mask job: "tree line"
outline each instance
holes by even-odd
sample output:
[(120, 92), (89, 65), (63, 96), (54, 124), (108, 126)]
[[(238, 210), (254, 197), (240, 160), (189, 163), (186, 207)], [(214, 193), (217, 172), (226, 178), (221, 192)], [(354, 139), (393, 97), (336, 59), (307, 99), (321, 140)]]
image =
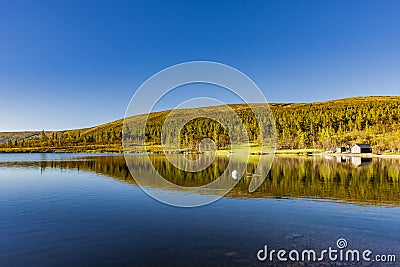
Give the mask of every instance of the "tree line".
[[(306, 104), (270, 104), (274, 120), (278, 149), (291, 149), (304, 148), (327, 149), (337, 146), (350, 146), (356, 143), (369, 143), (373, 148), (374, 152), (400, 152), (400, 97), (367, 97)], [(137, 136), (144, 136), (144, 142), (150, 146), (161, 146), (162, 131), (164, 123), (170, 111), (164, 111), (150, 114), (147, 123), (144, 134), (139, 132), (135, 127), (135, 123), (130, 123), (123, 128), (123, 121), (121, 120), (92, 128), (54, 132), (44, 131), (34, 137), (26, 139), (10, 140), (0, 145), (1, 150), (12, 148), (63, 149), (71, 149), (76, 148), (81, 151), (98, 147), (116, 147), (118, 151), (122, 151), (121, 144), (123, 139), (130, 140)], [(229, 114), (223, 114), (222, 120), (218, 121), (205, 117), (196, 118), (187, 122), (182, 129), (173, 129), (181, 147), (189, 149), (195, 149), (203, 138), (211, 138), (219, 148), (228, 148), (231, 141), (228, 132), (240, 132)], [(235, 104), (230, 106), (240, 118), (251, 142), (260, 143), (259, 125), (251, 109), (248, 105)], [(206, 107), (209, 112), (220, 115), (225, 111), (216, 107)], [(189, 112), (196, 112), (195, 109), (182, 111), (177, 118), (183, 120)], [(130, 119), (134, 122), (143, 118), (138, 116)]]

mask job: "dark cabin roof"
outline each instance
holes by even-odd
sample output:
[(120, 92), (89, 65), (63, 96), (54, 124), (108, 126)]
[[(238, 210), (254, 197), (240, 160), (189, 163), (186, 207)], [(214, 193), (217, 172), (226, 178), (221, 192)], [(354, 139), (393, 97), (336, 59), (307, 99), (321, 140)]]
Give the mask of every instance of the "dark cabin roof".
[(353, 146), (357, 146), (361, 148), (368, 148), (372, 147), (368, 144), (356, 144)]

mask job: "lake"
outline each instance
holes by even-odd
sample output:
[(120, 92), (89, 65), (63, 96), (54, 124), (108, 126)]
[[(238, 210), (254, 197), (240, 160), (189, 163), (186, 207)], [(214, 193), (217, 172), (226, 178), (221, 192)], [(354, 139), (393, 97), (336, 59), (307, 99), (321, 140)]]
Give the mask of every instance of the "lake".
[[(260, 187), (253, 194), (248, 191), (250, 179), (243, 176), (231, 192), (214, 203), (194, 208), (182, 208), (170, 206), (153, 199), (140, 188), (130, 174), (123, 155), (56, 154), (0, 154), (0, 266), (259, 266), (276, 265), (305, 266), (303, 262), (260, 261), (256, 254), (267, 245), (269, 249), (304, 250), (320, 250), (330, 247), (337, 248), (337, 240), (343, 238), (347, 243), (347, 248), (372, 251), (374, 255), (396, 255), (400, 261), (400, 159), (307, 156), (276, 156), (270, 173)], [(151, 162), (157, 171), (173, 183), (189, 187), (206, 184), (222, 173), (229, 159), (225, 157), (219, 157), (207, 168), (196, 174), (188, 175), (170, 165), (164, 156), (151, 156)], [(148, 166), (143, 164), (143, 156), (133, 156), (132, 163), (140, 174), (147, 175)], [(307, 266), (361, 265), (361, 262), (332, 262), (325, 260), (319, 263), (307, 262)], [(172, 196), (183, 193), (154, 187), (147, 190), (159, 191)], [(362, 264), (374, 266), (396, 266), (396, 263), (380, 263), (373, 261)], [(253, 159), (247, 166), (247, 172), (253, 172), (257, 160)], [(189, 191), (185, 195), (192, 198), (208, 196), (197, 196)]]

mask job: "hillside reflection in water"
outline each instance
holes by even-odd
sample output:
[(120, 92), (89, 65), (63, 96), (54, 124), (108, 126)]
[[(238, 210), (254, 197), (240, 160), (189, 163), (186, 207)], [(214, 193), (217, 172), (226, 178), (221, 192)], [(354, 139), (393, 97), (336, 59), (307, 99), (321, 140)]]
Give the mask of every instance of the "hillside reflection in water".
[[(328, 157), (330, 158), (317, 157), (276, 157), (269, 174), (258, 190), (253, 193), (249, 193), (248, 188), (258, 161), (257, 157), (250, 158), (247, 168), (247, 174), (242, 177), (234, 189), (226, 197), (241, 198), (289, 197), (298, 198), (315, 198), (335, 200), (365, 204), (381, 205), (390, 204), (398, 206), (400, 202), (400, 188), (399, 184), (400, 170), (400, 163), (399, 159)], [(131, 184), (136, 184), (129, 171), (123, 156), (81, 156), (76, 158), (64, 160), (31, 161), (9, 162), (0, 162), (0, 166), (17, 167), (40, 167), (43, 172), (48, 168), (69, 169), (74, 169), (98, 173)], [(211, 182), (223, 173), (230, 158), (222, 157), (217, 157), (209, 167), (197, 173), (189, 173), (178, 169), (168, 162), (164, 156), (159, 155), (149, 157), (153, 165), (161, 175), (173, 183), (188, 187), (200, 186)], [(144, 176), (151, 174), (150, 168), (142, 156), (134, 156), (130, 162)], [(153, 179), (150, 175), (147, 179)]]

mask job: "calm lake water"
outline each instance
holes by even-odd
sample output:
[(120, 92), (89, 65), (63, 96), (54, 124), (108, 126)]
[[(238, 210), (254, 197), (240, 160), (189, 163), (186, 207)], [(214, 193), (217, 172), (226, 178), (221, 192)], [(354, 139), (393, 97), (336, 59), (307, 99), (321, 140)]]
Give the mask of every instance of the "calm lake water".
[[(0, 154), (0, 266), (239, 266), (296, 265), (295, 263), (259, 262), (255, 254), (266, 245), (271, 249), (301, 250), (308, 249), (320, 250), (335, 247), (338, 238), (346, 238), (349, 248), (361, 250), (370, 249), (375, 254), (394, 254), (400, 262), (400, 161), (396, 159), (379, 159), (304, 157), (276, 157), (270, 173), (260, 188), (254, 193), (248, 193), (249, 179), (243, 178), (228, 195), (211, 204), (195, 208), (178, 208), (163, 204), (150, 197), (139, 188), (130, 175), (123, 156), (68, 154)], [(223, 157), (217, 158), (211, 166), (196, 175), (188, 175), (174, 168), (161, 156), (155, 156), (150, 159), (156, 169), (174, 183), (187, 186), (197, 186), (207, 183), (222, 172), (229, 159)], [(141, 156), (137, 156), (133, 163), (145, 173), (147, 166), (142, 164)], [(375, 263), (371, 266), (395, 266), (399, 263)], [(153, 187), (151, 190), (164, 190), (173, 195), (181, 193)], [(256, 162), (248, 164), (248, 172), (253, 171)], [(320, 262), (315, 266), (336, 264), (329, 262)]]

